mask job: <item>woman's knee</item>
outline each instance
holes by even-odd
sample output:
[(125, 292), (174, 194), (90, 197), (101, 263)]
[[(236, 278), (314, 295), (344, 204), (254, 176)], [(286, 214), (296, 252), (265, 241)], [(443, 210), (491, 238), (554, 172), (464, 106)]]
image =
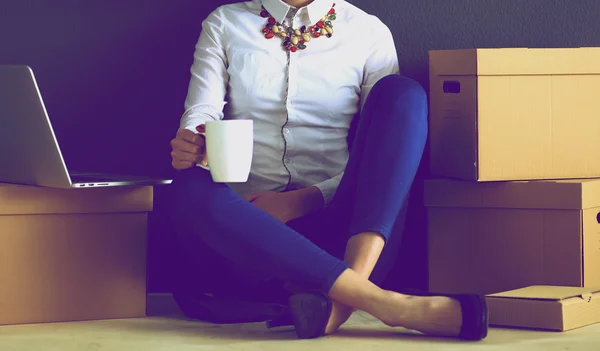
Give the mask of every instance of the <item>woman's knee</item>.
[(372, 89), (367, 100), (365, 108), (368, 114), (379, 119), (384, 119), (383, 123), (387, 126), (391, 127), (398, 124), (398, 128), (423, 129), (426, 133), (427, 127), (427, 119), (428, 111), (427, 96), (425, 91), (419, 83), (409, 78), (398, 75), (389, 75), (379, 80)]
[(387, 102), (394, 106), (415, 109), (424, 112), (425, 117), (427, 113), (427, 95), (423, 87), (415, 80), (399, 75), (388, 75), (378, 81), (372, 89), (370, 94), (372, 94), (374, 99), (378, 100), (379, 104), (385, 104)]
[(171, 185), (175, 193), (184, 193), (198, 191), (198, 188), (202, 189), (209, 186), (211, 181), (209, 172), (197, 167), (192, 168), (180, 171), (175, 176)]
[(172, 210), (177, 212), (179, 216), (191, 216), (191, 218), (196, 218), (200, 215), (206, 217), (221, 217), (233, 203), (242, 199), (234, 190), (224, 183), (217, 183), (213, 181), (210, 172), (201, 168), (195, 167), (195, 168), (182, 171), (175, 178), (172, 183), (171, 195), (172, 197)]
[(427, 100), (427, 96), (423, 87), (416, 81), (404, 76), (393, 74), (384, 77), (377, 82), (372, 89), (371, 93), (382, 94), (398, 99), (409, 99), (415, 103), (422, 103), (426, 104)]
[(183, 209), (192, 207), (197, 209), (204, 204), (210, 203), (210, 197), (214, 192), (214, 188), (219, 186), (213, 182), (209, 172), (200, 168), (193, 168), (181, 171), (175, 176), (171, 185), (171, 195), (173, 210), (179, 212)]

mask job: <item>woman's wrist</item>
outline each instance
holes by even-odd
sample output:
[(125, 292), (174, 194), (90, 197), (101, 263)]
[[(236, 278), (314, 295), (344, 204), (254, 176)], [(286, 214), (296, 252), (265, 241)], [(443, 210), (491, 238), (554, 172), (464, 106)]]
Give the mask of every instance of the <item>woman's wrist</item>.
[(316, 186), (312, 186), (289, 193), (294, 195), (295, 206), (297, 207), (300, 216), (304, 216), (322, 209), (324, 208), (325, 202), (324, 198), (320, 190)]

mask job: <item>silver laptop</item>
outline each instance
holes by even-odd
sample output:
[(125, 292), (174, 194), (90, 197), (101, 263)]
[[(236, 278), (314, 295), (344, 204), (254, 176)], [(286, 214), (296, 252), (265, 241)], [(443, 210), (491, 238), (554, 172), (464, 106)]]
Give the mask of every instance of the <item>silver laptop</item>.
[(157, 179), (141, 177), (90, 173), (72, 174), (68, 171), (55, 135), (32, 69), (24, 65), (0, 65), (0, 182), (42, 186), (48, 187), (67, 188), (169, 184), (171, 179)]

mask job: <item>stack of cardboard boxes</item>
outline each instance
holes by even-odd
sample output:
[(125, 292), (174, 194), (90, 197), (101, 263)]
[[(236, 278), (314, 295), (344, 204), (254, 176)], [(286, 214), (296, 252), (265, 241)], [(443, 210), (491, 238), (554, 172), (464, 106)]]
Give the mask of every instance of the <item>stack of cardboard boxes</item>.
[[(494, 294), (532, 286), (558, 286), (590, 288), (578, 290), (571, 289), (542, 293), (559, 300), (596, 292), (600, 286), (600, 48), (546, 49), (502, 49), (443, 50), (430, 52), (430, 135), (432, 179), (425, 183), (425, 204), (428, 209), (429, 289), (436, 292)], [(530, 298), (540, 300), (540, 291), (530, 287)], [(520, 290), (496, 298), (529, 294)]]

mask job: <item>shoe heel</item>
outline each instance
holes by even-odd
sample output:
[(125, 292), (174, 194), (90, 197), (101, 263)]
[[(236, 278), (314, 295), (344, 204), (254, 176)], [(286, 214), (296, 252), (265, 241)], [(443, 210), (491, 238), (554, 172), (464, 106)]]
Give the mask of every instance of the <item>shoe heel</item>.
[(304, 293), (291, 296), (289, 300), (289, 307), (293, 318), (296, 334), (299, 339), (310, 339), (317, 338), (324, 335), (326, 326), (330, 316), (332, 307), (331, 300), (327, 297), (323, 295), (314, 293)]

